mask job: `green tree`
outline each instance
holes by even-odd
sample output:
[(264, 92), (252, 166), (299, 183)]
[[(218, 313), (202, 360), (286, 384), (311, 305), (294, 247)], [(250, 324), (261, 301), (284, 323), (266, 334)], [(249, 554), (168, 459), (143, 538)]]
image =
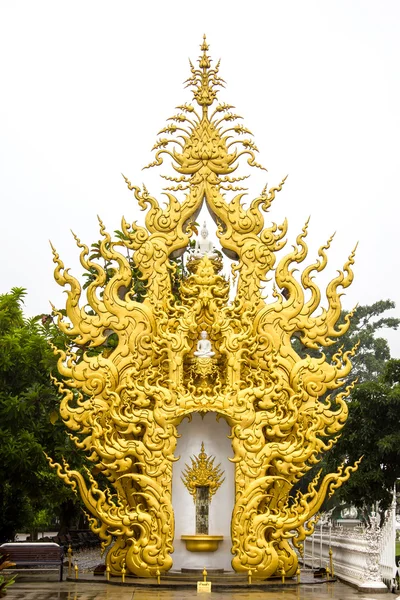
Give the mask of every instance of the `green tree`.
[(25, 291), (15, 287), (9, 294), (0, 295), (0, 501), (0, 543), (12, 539), (18, 528), (35, 527), (41, 511), (46, 510), (49, 519), (60, 512), (60, 508), (71, 503), (76, 504), (76, 499), (48, 465), (44, 452), (52, 456), (64, 456), (74, 464), (80, 464), (80, 458), (66, 434), (62, 422), (56, 418), (60, 399), (50, 379), (50, 373), (56, 366), (55, 358), (46, 338), (51, 324), (41, 323), (41, 318), (25, 319), (21, 310)]
[(394, 484), (400, 476), (400, 360), (391, 359), (386, 364), (383, 374), (376, 381), (369, 381), (356, 386), (351, 396), (349, 416), (342, 435), (334, 449), (327, 457), (327, 468), (332, 469), (343, 461), (353, 463), (362, 455), (363, 459), (357, 471), (339, 491), (336, 499), (367, 511), (376, 505), (382, 514), (391, 504)]
[[(345, 353), (358, 345), (357, 351), (351, 360), (352, 364), (352, 370), (346, 382), (355, 381), (359, 383), (376, 380), (384, 372), (386, 363), (391, 357), (390, 350), (387, 340), (379, 334), (385, 329), (397, 330), (400, 324), (399, 318), (385, 316), (386, 311), (395, 308), (395, 303), (390, 300), (381, 300), (371, 305), (363, 305), (356, 307), (351, 317), (349, 330), (329, 347), (321, 348), (317, 350), (309, 349), (302, 345), (300, 339), (294, 339), (295, 348), (301, 356), (309, 355), (318, 356), (324, 353), (330, 361), (340, 347)], [(338, 325), (344, 323), (349, 311), (342, 311)]]
[[(332, 499), (324, 502), (323, 510), (327, 510), (342, 503), (348, 503), (368, 509), (372, 504), (378, 503), (383, 512), (391, 501), (391, 489), (396, 478), (394, 472), (399, 477), (396, 461), (400, 465), (400, 455), (393, 452), (397, 429), (400, 430), (400, 408), (396, 401), (396, 387), (393, 394), (386, 395), (390, 387), (388, 382), (389, 372), (397, 373), (395, 366), (398, 361), (391, 360), (390, 350), (387, 340), (379, 335), (383, 329), (397, 329), (400, 324), (400, 319), (385, 316), (386, 311), (395, 308), (395, 304), (390, 300), (382, 300), (370, 305), (358, 306), (354, 311), (348, 331), (331, 346), (317, 350), (311, 350), (304, 347), (299, 340), (295, 340), (299, 352), (303, 357), (307, 354), (318, 357), (323, 351), (330, 360), (341, 346), (344, 352), (349, 351), (358, 343), (358, 349), (352, 360), (353, 368), (342, 388), (331, 394), (331, 398), (344, 389), (345, 385), (351, 382), (357, 382), (348, 400), (349, 408), (349, 417), (335, 445), (293, 490), (306, 491), (307, 486), (322, 467), (323, 474), (335, 471), (342, 462), (353, 464), (363, 455), (363, 459), (357, 472), (341, 487), (336, 492)], [(339, 322), (343, 323), (348, 313), (343, 312)]]
[(399, 477), (400, 453), (399, 437), (400, 425), (400, 406), (398, 399), (400, 378), (396, 377), (399, 361), (392, 360), (388, 341), (379, 334), (385, 329), (399, 329), (400, 319), (385, 316), (385, 312), (396, 307), (392, 300), (382, 300), (370, 305), (358, 306), (354, 312), (348, 332), (328, 352), (333, 354), (335, 346), (343, 344), (344, 351), (350, 350), (358, 341), (358, 349), (352, 360), (353, 367), (347, 383), (353, 381), (357, 382), (348, 400), (349, 408), (349, 416), (337, 443), (324, 459), (324, 467), (327, 471), (336, 469), (344, 460), (351, 465), (363, 455), (363, 459), (356, 473), (338, 490), (333, 499), (333, 503), (349, 503), (363, 510), (366, 516), (373, 505), (377, 505), (382, 514), (390, 504), (396, 477)]
[[(400, 324), (400, 319), (392, 317), (383, 316), (385, 312), (396, 307), (392, 300), (381, 300), (371, 305), (357, 306), (351, 320), (350, 328), (343, 338), (339, 338), (338, 345), (343, 345), (344, 351), (350, 350), (358, 341), (359, 345), (357, 351), (352, 360), (353, 368), (352, 366), (351, 379), (357, 379), (358, 383), (376, 380), (385, 370), (386, 362), (391, 358), (389, 346), (387, 340), (379, 335), (383, 329), (392, 329), (397, 330)], [(344, 321), (344, 313), (341, 320)]]

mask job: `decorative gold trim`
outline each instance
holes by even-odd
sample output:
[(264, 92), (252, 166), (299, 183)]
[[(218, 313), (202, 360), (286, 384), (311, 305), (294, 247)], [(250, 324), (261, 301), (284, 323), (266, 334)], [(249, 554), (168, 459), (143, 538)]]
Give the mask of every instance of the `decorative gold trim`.
[(191, 552), (214, 552), (218, 550), (218, 546), (221, 541), (225, 538), (222, 536), (196, 535), (182, 535), (181, 540), (185, 542), (187, 550)]
[[(330, 345), (348, 330), (351, 314), (342, 321), (341, 295), (353, 280), (354, 249), (344, 266), (326, 288), (326, 303), (321, 307), (321, 292), (313, 277), (325, 268), (332, 237), (319, 250), (318, 259), (299, 271), (299, 267), (307, 257), (307, 221), (292, 248), (285, 254), (287, 222), (264, 226), (264, 215), (286, 181), (243, 203), (245, 175), (238, 173), (244, 158), (250, 167), (262, 168), (255, 160), (257, 149), (232, 107), (216, 100), (223, 81), (219, 74), (219, 61), (214, 67), (204, 38), (197, 69), (191, 63), (187, 85), (192, 89), (194, 104), (182, 104), (161, 133), (166, 134), (156, 144), (154, 166), (162, 164), (165, 157), (171, 158), (174, 172), (166, 178), (167, 205), (125, 179), (140, 208), (146, 210), (145, 226), (122, 221), (122, 235), (113, 241), (100, 220), (99, 261), (76, 236), (81, 264), (92, 276), (82, 300), (82, 288), (53, 248), (56, 281), (67, 288), (66, 312), (54, 310), (60, 331), (71, 339), (69, 351), (58, 349), (59, 389), (64, 396), (59, 411), (78, 449), (85, 452), (92, 468), (84, 473), (50, 461), (62, 479), (80, 494), (90, 518), (91, 527), (107, 547), (114, 540), (106, 558), (111, 574), (120, 575), (123, 568), (145, 578), (172, 567), (174, 516), (172, 504), (172, 476), (179, 423), (194, 412), (215, 412), (230, 425), (235, 476), (235, 501), (231, 522), (233, 570), (263, 578), (276, 575), (295, 576), (304, 538), (313, 532), (315, 518), (327, 494), (331, 495), (357, 467), (342, 465), (337, 472), (313, 479), (305, 492), (293, 496), (293, 487), (333, 445), (346, 420), (348, 408), (345, 399), (351, 388), (336, 393), (350, 372), (353, 351), (338, 350), (330, 363), (323, 352), (310, 353)], [(221, 249), (232, 260), (232, 276), (238, 276), (235, 297), (229, 302), (230, 282), (219, 274), (220, 265), (205, 256), (191, 265), (191, 271), (181, 284), (178, 302), (170, 278), (177, 265), (171, 259), (182, 254), (193, 236), (195, 220), (204, 202), (215, 220)], [(207, 331), (215, 354), (210, 362), (193, 364), (195, 346), (201, 331)], [(135, 282), (128, 254), (145, 282), (145, 302), (135, 302)], [(273, 281), (270, 294), (266, 294), (265, 281)], [(116, 345), (106, 343), (111, 332)]]

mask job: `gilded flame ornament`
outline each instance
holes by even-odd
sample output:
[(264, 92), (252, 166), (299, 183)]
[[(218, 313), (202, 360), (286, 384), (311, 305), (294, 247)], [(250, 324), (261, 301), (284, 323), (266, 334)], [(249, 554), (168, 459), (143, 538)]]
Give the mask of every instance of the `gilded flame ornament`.
[(196, 502), (196, 487), (208, 487), (208, 501), (211, 502), (212, 497), (216, 492), (225, 480), (223, 477), (224, 472), (220, 469), (221, 465), (214, 466), (215, 457), (208, 456), (205, 451), (204, 443), (202, 442), (199, 455), (191, 458), (191, 466), (186, 464), (181, 479), (188, 491), (193, 497), (194, 502)]
[[(186, 83), (193, 92), (193, 103), (179, 106), (155, 146), (155, 159), (149, 166), (160, 166), (168, 156), (176, 173), (166, 177), (167, 206), (125, 179), (141, 209), (146, 210), (145, 227), (122, 220), (123, 239), (113, 240), (100, 220), (100, 255), (115, 265), (111, 276), (90, 255), (88, 247), (75, 236), (82, 266), (95, 275), (86, 291), (86, 306), (81, 305), (82, 291), (79, 281), (70, 274), (54, 249), (55, 280), (67, 289), (66, 317), (56, 310), (60, 330), (72, 340), (68, 352), (58, 349), (59, 388), (64, 396), (59, 411), (78, 449), (85, 453), (94, 468), (83, 473), (50, 461), (62, 479), (80, 494), (90, 518), (91, 528), (109, 548), (106, 561), (112, 575), (120, 575), (124, 564), (127, 572), (146, 578), (169, 570), (173, 565), (174, 519), (171, 490), (178, 424), (193, 412), (214, 412), (230, 424), (235, 474), (235, 502), (231, 522), (233, 570), (263, 578), (278, 575), (295, 576), (303, 540), (314, 530), (314, 520), (325, 498), (348, 479), (355, 467), (342, 465), (337, 472), (312, 480), (306, 493), (291, 494), (291, 489), (333, 445), (347, 418), (346, 389), (332, 397), (350, 371), (353, 352), (338, 351), (330, 364), (322, 352), (318, 358), (298, 355), (293, 339), (298, 338), (307, 350), (331, 345), (349, 328), (350, 316), (338, 326), (341, 310), (340, 293), (353, 281), (354, 250), (337, 276), (326, 286), (327, 308), (320, 308), (321, 293), (312, 276), (325, 268), (331, 239), (319, 249), (319, 257), (295, 277), (295, 272), (307, 256), (307, 222), (300, 233), (292, 250), (277, 261), (277, 254), (285, 245), (286, 223), (264, 227), (264, 214), (285, 182), (264, 191), (244, 207), (244, 177), (236, 173), (244, 158), (251, 167), (263, 168), (256, 160), (257, 148), (229, 104), (218, 103), (219, 63), (213, 68), (204, 37), (197, 69), (190, 63), (191, 74)], [(232, 275), (238, 279), (234, 301), (229, 301), (230, 282), (221, 274), (222, 261), (206, 255), (189, 260), (189, 275), (182, 281), (178, 301), (172, 292), (171, 274), (175, 267), (171, 259), (184, 253), (194, 233), (193, 224), (204, 202), (216, 223), (221, 250), (232, 260)], [(145, 283), (147, 291), (143, 304), (132, 298), (132, 272), (126, 253), (131, 253)], [(206, 331), (215, 354), (201, 366), (194, 355), (201, 331)], [(274, 281), (272, 297), (265, 299), (264, 282), (269, 278)], [(119, 338), (115, 348), (104, 347), (111, 332)], [(101, 483), (94, 473), (102, 473)]]

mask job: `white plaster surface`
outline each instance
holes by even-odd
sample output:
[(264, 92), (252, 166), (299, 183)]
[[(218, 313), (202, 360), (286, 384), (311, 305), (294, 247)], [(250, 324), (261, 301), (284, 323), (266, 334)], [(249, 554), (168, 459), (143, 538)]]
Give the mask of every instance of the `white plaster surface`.
[[(172, 500), (175, 516), (175, 532), (173, 560), (173, 570), (179, 570), (183, 568), (222, 568), (226, 570), (232, 570), (231, 537), (230, 529), (232, 512), (234, 504), (234, 464), (227, 459), (234, 457), (229, 437), (231, 429), (222, 417), (218, 422), (214, 413), (207, 413), (203, 418), (195, 412), (190, 423), (186, 418), (179, 426), (178, 432), (181, 436), (178, 440), (175, 456), (181, 458), (173, 466)], [(224, 540), (219, 544), (219, 548), (216, 552), (208, 553), (202, 552), (196, 553), (187, 551), (185, 543), (181, 539), (181, 535), (195, 535), (195, 507), (193, 499), (181, 480), (181, 475), (186, 463), (191, 466), (190, 457), (199, 454), (202, 442), (204, 442), (206, 454), (215, 456), (214, 465), (221, 464), (225, 480), (212, 498), (209, 515), (209, 535), (224, 535)]]

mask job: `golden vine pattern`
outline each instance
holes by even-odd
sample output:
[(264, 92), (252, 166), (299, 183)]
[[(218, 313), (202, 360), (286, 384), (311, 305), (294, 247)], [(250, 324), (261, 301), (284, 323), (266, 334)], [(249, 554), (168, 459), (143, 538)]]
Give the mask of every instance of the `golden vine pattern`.
[[(284, 183), (263, 192), (246, 207), (242, 203), (244, 178), (235, 173), (244, 156), (250, 166), (263, 169), (256, 161), (256, 145), (240, 136), (251, 135), (228, 104), (217, 103), (218, 88), (224, 83), (219, 74), (219, 62), (213, 69), (205, 37), (197, 69), (192, 65), (187, 85), (193, 90), (194, 104), (184, 104), (161, 132), (152, 166), (161, 165), (165, 156), (170, 156), (176, 175), (166, 177), (168, 204), (163, 206), (145, 189), (126, 183), (146, 215), (144, 227), (121, 220), (125, 240), (112, 240), (100, 220), (101, 256), (115, 264), (110, 279), (100, 264), (90, 257), (89, 248), (75, 236), (82, 266), (96, 275), (86, 290), (87, 304), (81, 307), (82, 289), (53, 248), (56, 282), (67, 287), (66, 316), (55, 310), (60, 330), (72, 340), (68, 352), (58, 349), (59, 388), (63, 395), (60, 413), (78, 449), (85, 453), (94, 467), (85, 474), (49, 460), (63, 480), (80, 494), (90, 517), (91, 529), (101, 537), (104, 548), (112, 543), (106, 558), (112, 574), (119, 575), (124, 564), (128, 572), (146, 578), (171, 569), (174, 537), (174, 515), (171, 499), (172, 475), (179, 422), (194, 412), (214, 412), (230, 424), (235, 470), (235, 502), (231, 521), (233, 569), (267, 579), (284, 570), (287, 577), (295, 575), (304, 538), (313, 532), (313, 524), (324, 499), (349, 478), (356, 465), (311, 481), (307, 492), (291, 496), (291, 489), (332, 446), (347, 417), (347, 389), (330, 398), (350, 372), (353, 352), (338, 351), (330, 364), (322, 352), (318, 358), (300, 356), (293, 341), (297, 337), (305, 348), (315, 349), (333, 344), (349, 328), (349, 319), (338, 325), (341, 310), (340, 291), (352, 283), (354, 252), (326, 290), (328, 308), (320, 308), (321, 293), (312, 276), (325, 269), (330, 240), (319, 249), (319, 258), (295, 278), (296, 268), (307, 258), (307, 223), (299, 235), (292, 250), (277, 262), (277, 252), (284, 248), (287, 223), (264, 228), (264, 215)], [(223, 252), (234, 260), (231, 273), (238, 278), (235, 299), (229, 300), (230, 282), (220, 274), (222, 262), (207, 256), (190, 259), (189, 274), (181, 283), (179, 301), (173, 295), (171, 286), (172, 258), (183, 253), (194, 233), (192, 225), (204, 202), (218, 226), (217, 234)], [(130, 252), (148, 287), (143, 304), (132, 299), (132, 271), (125, 251)], [(212, 358), (197, 364), (193, 355), (200, 331), (206, 331), (216, 353)], [(264, 298), (266, 277), (273, 278), (275, 285), (270, 300)], [(112, 351), (104, 346), (111, 332), (118, 336), (118, 345)], [(98, 473), (108, 487), (95, 480)], [(86, 349), (82, 355), (75, 352), (78, 347)]]

